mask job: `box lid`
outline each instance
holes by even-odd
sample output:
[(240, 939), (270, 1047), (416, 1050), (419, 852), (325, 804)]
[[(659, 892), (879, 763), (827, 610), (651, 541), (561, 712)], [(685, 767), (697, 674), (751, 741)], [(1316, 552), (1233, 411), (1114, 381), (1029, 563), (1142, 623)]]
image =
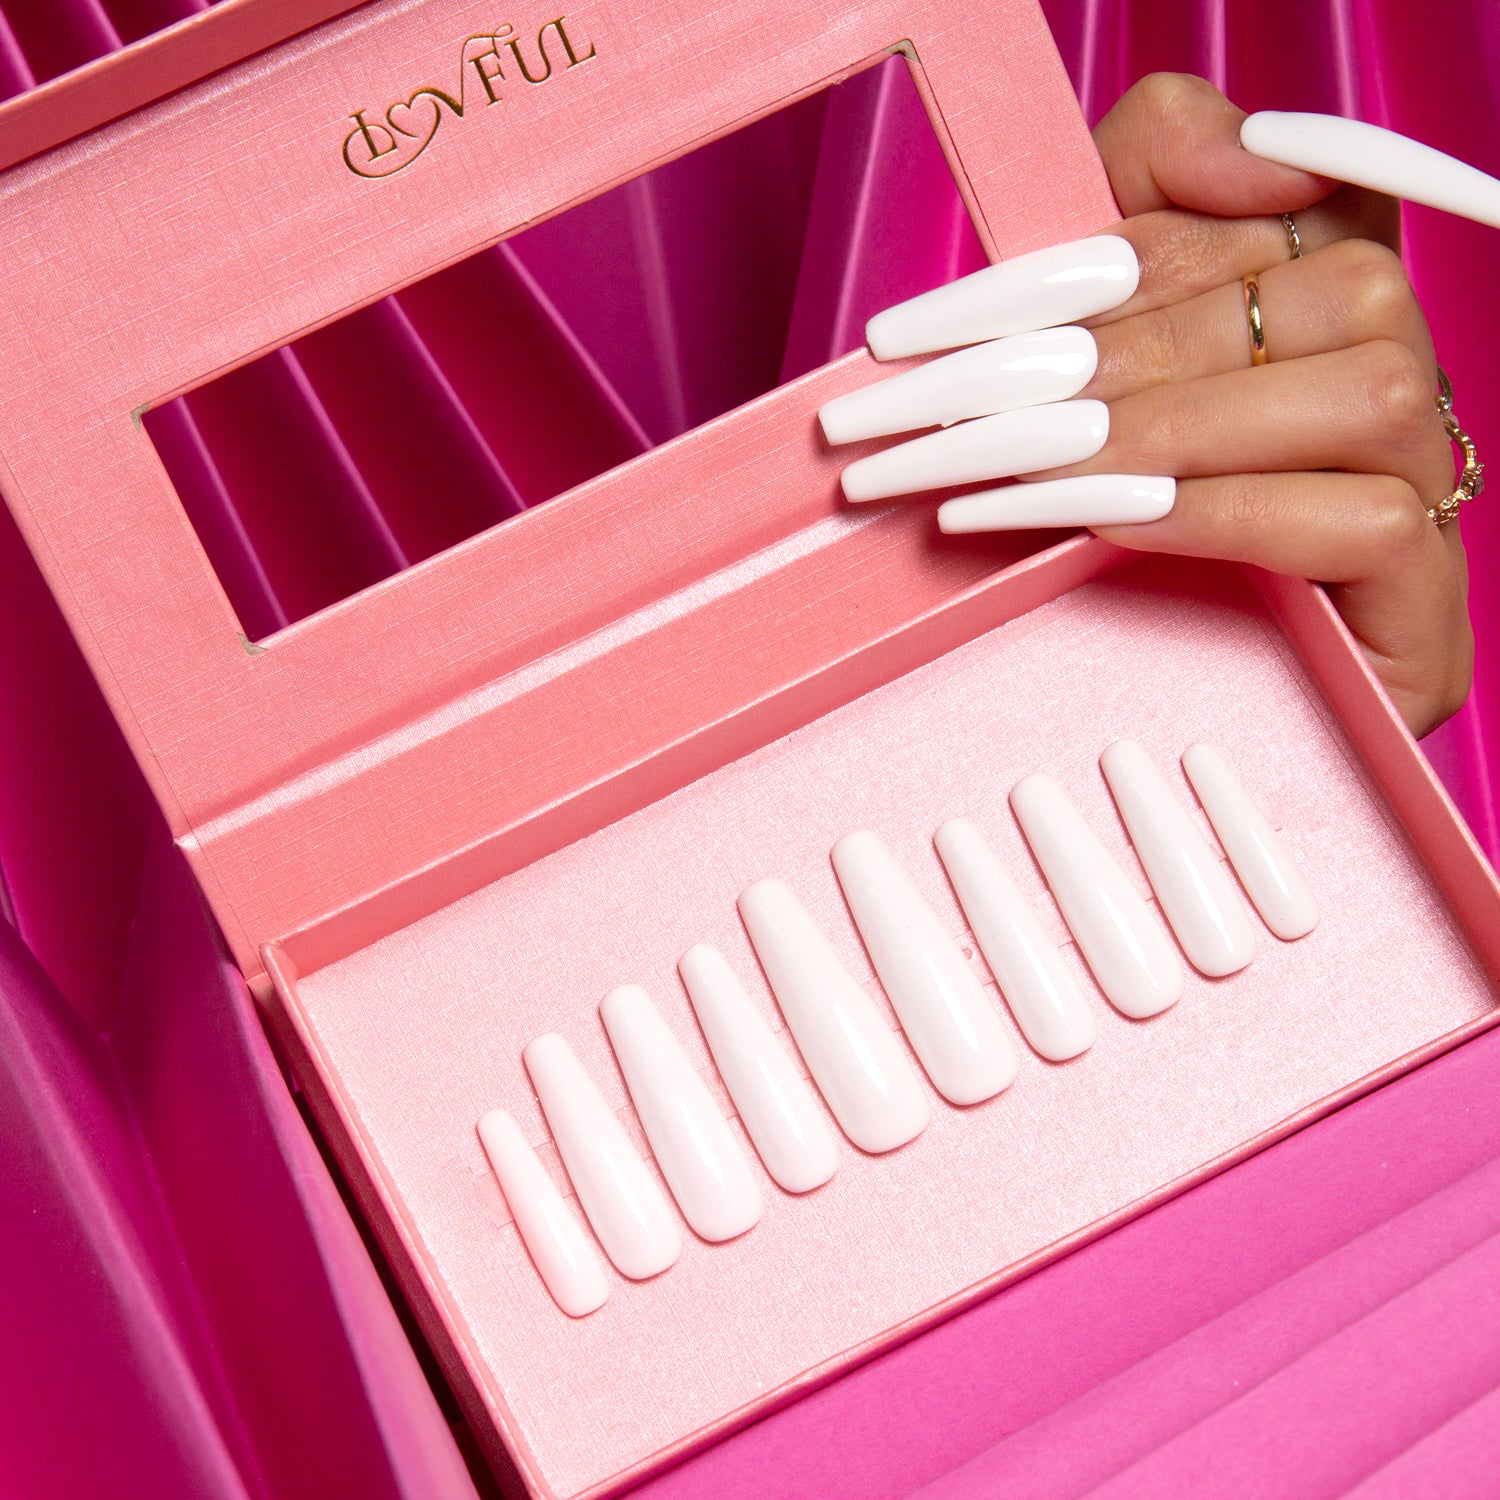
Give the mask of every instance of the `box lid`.
[[(477, 112), (472, 15), (460, 0), (377, 0), (3, 173), (0, 206), (10, 251), (0, 282), (0, 481), (248, 975), (261, 976), (260, 946), (294, 932), (326, 930), (331, 953), (417, 915), (654, 793), (651, 766), (666, 749), (698, 738), (707, 754), (739, 753), (776, 726), (754, 722), (754, 703), (858, 640), (871, 641), (995, 564), (993, 553), (934, 552), (929, 516), (908, 509), (852, 514), (837, 499), (838, 461), (815, 436), (814, 407), (878, 372), (860, 352), (256, 644), (247, 641), (141, 423), (141, 412), (559, 210), (902, 49), (988, 253), (1002, 257), (1095, 229), (1115, 216), (1106, 183), (1046, 28), (1031, 2), (819, 4), (796, 13), (741, 0), (691, 14), (665, 1), (511, 16), (510, 32), (526, 39), (559, 27), (553, 76)], [(839, 618), (802, 631), (783, 613), (798, 590), (843, 588), (852, 602)], [(426, 147), (384, 170), (393, 115)]]

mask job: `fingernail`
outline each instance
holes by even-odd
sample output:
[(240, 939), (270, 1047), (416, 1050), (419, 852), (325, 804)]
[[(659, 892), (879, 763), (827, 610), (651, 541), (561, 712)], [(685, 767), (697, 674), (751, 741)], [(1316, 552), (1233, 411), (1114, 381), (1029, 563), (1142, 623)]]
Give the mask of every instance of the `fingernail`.
[(745, 926), (789, 1028), (827, 1104), (849, 1139), (867, 1153), (883, 1153), (905, 1144), (921, 1133), (929, 1121), (929, 1108), (923, 1090), (894, 1033), (791, 891), (778, 879), (759, 880), (740, 895), (738, 906)]
[(867, 343), (876, 358), (884, 360), (931, 352), (1079, 321), (1122, 305), (1136, 291), (1140, 267), (1131, 244), (1117, 235), (1099, 235), (1014, 257), (877, 313), (866, 325)]
[(713, 1243), (731, 1239), (747, 1231), (761, 1216), (761, 1199), (745, 1157), (708, 1090), (645, 991), (634, 985), (614, 989), (601, 1004), (600, 1013), (636, 1110), (659, 1167), (685, 1219), (700, 1237)]
[(1109, 407), (1096, 400), (1073, 400), (980, 418), (905, 442), (851, 463), (842, 471), (841, 482), (846, 499), (857, 502), (1041, 470), (1087, 459), (1104, 447), (1109, 431)]
[(1319, 907), (1301, 872), (1281, 838), (1216, 750), (1202, 742), (1189, 747), (1181, 761), (1197, 796), (1245, 890), (1270, 931), (1285, 940), (1294, 940), (1310, 933), (1319, 921)]
[(973, 824), (959, 818), (942, 824), (934, 839), (968, 921), (998, 985), (1030, 1046), (1048, 1061), (1064, 1061), (1085, 1052), (1095, 1041), (1096, 1025), (1088, 1004), (1068, 965), (1010, 875)]
[(1177, 483), (1172, 477), (1093, 474), (1056, 480), (1011, 485), (946, 501), (937, 510), (939, 529), (950, 534), (1036, 528), (1094, 526), (1155, 521), (1172, 511)]
[(783, 1048), (721, 953), (716, 948), (699, 944), (684, 953), (678, 967), (720, 1075), (769, 1174), (784, 1190), (795, 1193), (809, 1192), (831, 1179), (837, 1168), (837, 1144), (802, 1074)]
[(552, 1033), (532, 1039), (522, 1054), (550, 1130), (579, 1201), (606, 1254), (622, 1275), (642, 1281), (670, 1267), (681, 1253), (681, 1238), (666, 1199), (614, 1114), (564, 1038)]
[(907, 1036), (935, 1087), (952, 1103), (966, 1106), (994, 1096), (1014, 1081), (1018, 1061), (999, 1014), (937, 916), (876, 834), (862, 830), (840, 839), (832, 851), (832, 863), (874, 967)]
[(1453, 157), (1384, 128), (1344, 117), (1310, 113), (1266, 111), (1249, 115), (1240, 126), (1240, 142), (1247, 151), (1278, 164), (1323, 175), (1500, 228), (1500, 181)]
[(1121, 816), (1161, 908), (1191, 963), (1203, 974), (1217, 978), (1239, 971), (1252, 961), (1255, 951), (1254, 934), (1242, 903), (1224, 869), (1144, 748), (1137, 741), (1119, 740), (1102, 752), (1101, 766)]
[(520, 1236), (546, 1288), (559, 1307), (571, 1317), (583, 1317), (601, 1307), (608, 1298), (608, 1286), (603, 1267), (571, 1209), (507, 1111), (496, 1109), (487, 1113), (478, 1123), (478, 1133)]
[(1183, 972), (1161, 930), (1132, 885), (1055, 781), (1040, 772), (1024, 779), (1011, 791), (1011, 805), (1065, 920), (1102, 991), (1121, 1013), (1138, 1020), (1155, 1015), (1173, 1005), (1183, 994)]
[(821, 407), (819, 418), (828, 443), (840, 444), (1063, 400), (1074, 396), (1093, 378), (1097, 365), (1097, 348), (1093, 335), (1083, 328), (1063, 327), (1016, 335), (961, 350), (837, 398)]

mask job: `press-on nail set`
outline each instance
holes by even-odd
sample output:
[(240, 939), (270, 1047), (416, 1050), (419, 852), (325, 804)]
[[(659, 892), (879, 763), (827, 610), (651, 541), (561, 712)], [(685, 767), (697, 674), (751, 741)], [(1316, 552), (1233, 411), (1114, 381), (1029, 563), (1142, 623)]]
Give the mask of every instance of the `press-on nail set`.
[[(826, 1107), (853, 1145), (874, 1156), (905, 1146), (927, 1127), (931, 1109), (917, 1070), (886, 1019), (787, 884), (765, 877), (739, 894), (738, 911), (788, 1031)], [(849, 912), (904, 1037), (932, 1088), (953, 1106), (979, 1105), (1005, 1091), (1017, 1077), (1018, 1057), (1007, 1028), (965, 952), (876, 832), (847, 834), (832, 847), (831, 863)], [(761, 1218), (761, 1190), (738, 1137), (646, 991), (631, 984), (610, 991), (598, 1011), (657, 1167), (689, 1228), (710, 1244), (736, 1239)], [(1011, 788), (1010, 804), (1063, 919), (1101, 993), (1122, 1015), (1141, 1021), (1172, 1007), (1183, 995), (1183, 970), (1159, 920), (1054, 779), (1036, 772)], [(678, 971), (728, 1096), (768, 1175), (789, 1193), (805, 1194), (829, 1181), (838, 1167), (835, 1140), (806, 1080), (719, 950), (700, 943), (683, 954)], [(563, 1036), (548, 1033), (527, 1044), (524, 1063), (579, 1203), (607, 1257), (624, 1277), (640, 1282), (669, 1268), (684, 1242), (657, 1182)], [(1063, 1063), (1090, 1049), (1097, 1029), (1083, 985), (1013, 878), (971, 821), (951, 818), (934, 835), (936, 850), (1006, 1005), (1026, 1042), (1044, 1060)], [(1105, 749), (1100, 763), (1118, 812), (1167, 924), (1194, 969), (1216, 979), (1244, 969), (1255, 957), (1254, 929), (1232, 880), (1148, 752), (1135, 740), (1119, 740)], [(496, 1108), (479, 1121), (478, 1132), (532, 1261), (562, 1311), (579, 1318), (604, 1305), (608, 1281), (584, 1231), (506, 1111)], [(1284, 842), (1216, 750), (1200, 742), (1182, 756), (1183, 767), (1242, 885), (1268, 927), (1286, 941), (1306, 936), (1317, 923), (1317, 904)]]

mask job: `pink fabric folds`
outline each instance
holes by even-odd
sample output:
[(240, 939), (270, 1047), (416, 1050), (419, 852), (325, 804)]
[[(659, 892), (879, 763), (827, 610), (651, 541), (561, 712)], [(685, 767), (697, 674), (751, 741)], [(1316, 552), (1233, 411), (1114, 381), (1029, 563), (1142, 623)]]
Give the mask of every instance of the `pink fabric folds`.
[[(8, 518), (0, 516), (0, 1295), (7, 1338), (0, 1423), (7, 1495), (464, 1496), (474, 1493), (443, 1419), (301, 1120), (241, 984), (224, 966), (116, 730)], [(1495, 1303), (1498, 1039), (1492, 1034), (1404, 1079), (646, 1484), (660, 1497), (1147, 1494), (1488, 1495), (1500, 1466), (1500, 1307)], [(974, 266), (978, 252), (896, 62), (434, 279), (147, 419), (249, 635), (266, 634), (855, 345), (868, 312)], [(1172, 67), (1207, 74), (1244, 107), (1333, 109), (1389, 124), (1500, 173), (1500, 12), (1485, 0), (1415, 8), (1401, 1), (1045, 0), (1049, 18), (1091, 119), (1143, 72)], [(1407, 214), (1408, 262), (1482, 457), (1500, 442), (1500, 379), (1487, 355), (1500, 319), (1492, 233), (1417, 210)], [(1500, 728), (1500, 606), (1487, 582), (1500, 551), (1500, 521), (1488, 496), (1466, 518), (1480, 656), (1474, 699), (1427, 747), (1492, 856), (1500, 839), (1490, 768)], [(2, 0), (0, 96), (16, 93), (203, 7), (202, 0)], [(519, 336), (527, 363), (478, 361), (451, 330), (475, 318), (490, 338)]]

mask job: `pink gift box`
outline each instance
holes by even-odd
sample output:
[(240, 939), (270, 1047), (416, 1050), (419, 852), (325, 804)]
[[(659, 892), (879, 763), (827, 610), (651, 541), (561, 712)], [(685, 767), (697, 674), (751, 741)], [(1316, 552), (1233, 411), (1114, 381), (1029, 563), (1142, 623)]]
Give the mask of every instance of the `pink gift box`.
[[(993, 3), (980, 14), (874, 6), (784, 18), (748, 3), (689, 18), (664, 5), (622, 19), (585, 7), (554, 33), (556, 75), (476, 115), (484, 54), (458, 5), (374, 3), (151, 104), (112, 83), (116, 122), (5, 173), (12, 253), (1, 338), (11, 379), (0, 401), (4, 489), (250, 984), (266, 1011), (483, 1444), (540, 1496), (601, 1495), (727, 1432), (1492, 1022), (1497, 893), (1492, 877), (1319, 591), (1222, 567), (1131, 561), (1095, 540), (941, 540), (922, 503), (850, 511), (811, 416), (820, 403), (880, 373), (857, 352), (309, 617), (252, 641), (167, 478), (143, 412), (518, 230), (902, 49), (987, 252), (1002, 257), (1100, 227), (1113, 215), (1102, 176), (1043, 25), (1028, 5)], [(505, 1104), (546, 1145), (518, 1052), (538, 1031), (563, 1030), (630, 1122), (594, 1008), (612, 983), (645, 982), (706, 1072), (708, 1068), (671, 968), (689, 942), (715, 940), (751, 976), (732, 901), (747, 881), (771, 872), (792, 881), (863, 979), (871, 980), (825, 864), (830, 842), (856, 825), (879, 827), (957, 932), (962, 924), (927, 844), (943, 816), (974, 816), (1019, 869), (1030, 869), (1003, 804), (1010, 783), (1041, 766), (1062, 778), (1134, 872), (1093, 763), (1119, 734), (1139, 736), (1166, 762), (1199, 737), (1218, 743), (1272, 806), (1325, 902), (1323, 925), (1226, 982), (1193, 981), (1177, 1010), (1141, 1026), (1104, 1009), (1095, 1051), (1060, 1069), (1028, 1056), (1012, 1091), (970, 1111), (943, 1107), (922, 1139), (888, 1159), (845, 1150), (835, 1182), (805, 1201), (771, 1196), (763, 1224), (731, 1245), (690, 1244), (681, 1264), (575, 1325), (548, 1302), (513, 1231), (472, 1129), (484, 1109)], [(410, 158), (372, 107), (453, 75), (472, 91)], [(153, 206), (122, 217), (117, 192)]]

